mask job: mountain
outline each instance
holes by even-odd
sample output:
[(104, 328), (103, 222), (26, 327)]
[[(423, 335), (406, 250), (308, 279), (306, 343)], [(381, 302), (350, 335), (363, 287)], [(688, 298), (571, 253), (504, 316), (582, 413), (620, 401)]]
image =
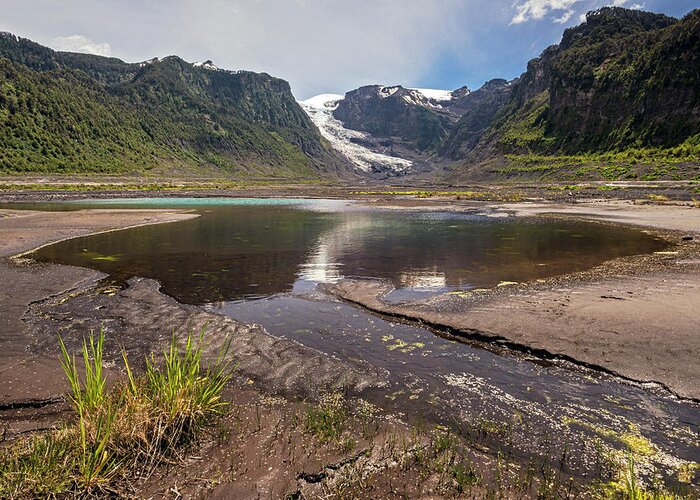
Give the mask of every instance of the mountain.
[(517, 80), (492, 79), (473, 92), (465, 86), (452, 91), (380, 85), (364, 86), (341, 95), (323, 95), (297, 103), (287, 82), (263, 73), (219, 70), (211, 61), (191, 64), (175, 56), (135, 63), (93, 55), (59, 52), (10, 34), (0, 34), (0, 173), (39, 172), (152, 172), (170, 175), (222, 175), (246, 178), (392, 177), (410, 175), (437, 178), (448, 170), (448, 179), (482, 179), (520, 176), (566, 179), (669, 179), (700, 178), (700, 9), (679, 20), (663, 15), (608, 6), (588, 14), (584, 23), (564, 31), (561, 42), (544, 50)]
[(400, 86), (388, 87), (377, 85), (363, 87), (346, 93), (333, 113), (334, 117), (342, 121), (347, 128), (368, 133), (376, 137), (392, 138), (399, 144), (410, 149), (425, 151), (435, 147), (440, 140), (447, 135), (453, 120), (447, 107), (443, 107), (443, 102), (449, 102), (452, 98), (450, 93), (442, 95), (434, 93), (426, 95), (418, 90), (404, 88)]
[(465, 156), (474, 149), (490, 126), (496, 114), (505, 104), (511, 96), (512, 88), (512, 83), (502, 79), (494, 79), (486, 82), (483, 86), (460, 99), (459, 108), (461, 112), (461, 117), (451, 130), (449, 136), (442, 141), (439, 147), (440, 156), (453, 160), (457, 160)]
[[(689, 130), (698, 130), (700, 87), (700, 11), (695, 11), (679, 22), (667, 16), (619, 8), (605, 8), (588, 14), (586, 22), (579, 26), (565, 31), (561, 44), (545, 51), (539, 59), (530, 62), (528, 69), (516, 86), (508, 110), (496, 125), (507, 128), (522, 123), (522, 111), (529, 108), (540, 110), (542, 135), (541, 142), (535, 146), (544, 151), (553, 150), (573, 151), (622, 147), (639, 142), (645, 145), (675, 145), (686, 139)], [(517, 143), (510, 143), (511, 149), (517, 149)]]
[(387, 177), (433, 171), (435, 162), (433, 158), (441, 142), (449, 133), (465, 111), (471, 108), (470, 91), (466, 86), (453, 91), (432, 89), (414, 89), (397, 86), (372, 85), (349, 91), (345, 95), (323, 94), (299, 103), (333, 146), (351, 160), (361, 171)]
[(335, 147), (339, 137), (358, 154), (380, 155), (370, 169), (400, 175), (451, 170), (456, 177), (499, 178), (522, 174), (573, 179), (587, 176), (594, 178), (690, 178), (699, 176), (700, 152), (700, 10), (693, 11), (680, 20), (663, 15), (615, 7), (607, 7), (588, 13), (585, 22), (564, 32), (560, 44), (549, 47), (539, 57), (529, 62), (525, 73), (515, 80), (493, 79), (473, 92), (464, 87), (453, 92), (377, 85), (361, 87), (327, 102), (324, 123), (316, 122), (322, 131), (332, 124)]
[[(606, 159), (628, 164), (646, 161), (650, 163), (685, 159), (696, 164), (700, 159), (700, 10), (695, 10), (680, 20), (657, 14), (612, 7), (608, 7), (588, 13), (585, 23), (564, 32), (561, 43), (545, 50), (540, 57), (529, 62), (527, 70), (513, 85), (507, 100), (495, 114), (487, 130), (476, 144), (454, 134), (443, 145), (443, 151), (470, 164), (517, 161), (539, 155), (543, 157), (579, 157), (576, 161)], [(633, 177), (635, 172), (622, 169)]]
[(59, 52), (4, 32), (0, 37), (0, 172), (98, 172), (111, 173), (152, 170), (164, 173), (258, 177), (314, 178), (327, 175), (343, 175), (352, 168), (347, 159), (331, 148), (296, 101), (287, 82), (263, 73), (220, 70), (211, 64), (190, 64), (175, 56), (134, 64), (99, 56)]

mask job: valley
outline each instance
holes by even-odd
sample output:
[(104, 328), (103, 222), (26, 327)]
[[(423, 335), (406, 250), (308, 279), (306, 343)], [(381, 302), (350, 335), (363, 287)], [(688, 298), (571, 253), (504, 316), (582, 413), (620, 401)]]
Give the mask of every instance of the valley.
[[(626, 1), (590, 2), (594, 10), (582, 13), (577, 2), (516, 2), (490, 15), (500, 23), (499, 57), (528, 54), (521, 67), (485, 58), (448, 18), (430, 33), (431, 17), (446, 6), (424, 7), (402, 44), (386, 38), (365, 46), (372, 22), (355, 23), (353, 3), (338, 7), (330, 22), (316, 21), (322, 7), (312, 2), (219, 6), (203, 25), (195, 9), (172, 5), (153, 18), (146, 7), (124, 7), (134, 25), (149, 21), (147, 35), (114, 37), (129, 53), (79, 35), (37, 37), (47, 46), (7, 30), (0, 37), (0, 498), (387, 498), (690, 499), (700, 497), (700, 53), (700, 9), (647, 11)], [(383, 11), (382, 33), (407, 28), (400, 21), (412, 8)], [(456, 67), (474, 69), (480, 60), (491, 73), (477, 85)], [(521, 40), (553, 40), (557, 43), (521, 51)], [(179, 35), (164, 54), (165, 30), (174, 27)], [(305, 18), (287, 22), (285, 14), (299, 10)], [(48, 6), (57, 25), (71, 26)], [(329, 32), (347, 21), (351, 31)]]

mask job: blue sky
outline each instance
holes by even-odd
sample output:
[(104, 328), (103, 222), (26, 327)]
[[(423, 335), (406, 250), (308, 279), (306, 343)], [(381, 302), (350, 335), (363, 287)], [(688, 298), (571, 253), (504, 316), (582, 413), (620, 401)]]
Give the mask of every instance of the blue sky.
[(511, 79), (522, 73), (528, 61), (549, 45), (558, 42), (564, 29), (577, 24), (586, 11), (612, 4), (664, 13), (679, 17), (700, 6), (699, 0), (150, 0), (1, 0), (0, 30), (12, 32), (58, 49), (111, 55), (132, 62), (176, 54), (191, 62), (210, 59), (221, 68), (263, 71), (290, 81), (296, 97), (302, 99), (321, 93), (342, 93), (362, 85), (376, 83), (451, 89), (466, 85), (475, 90), (488, 79), (499, 77)]
[[(675, 17), (681, 17), (693, 9), (700, 7), (700, 0), (679, 0), (613, 1), (583, 0), (574, 2), (552, 0), (551, 5), (564, 5), (571, 3), (570, 7), (550, 10), (540, 19), (530, 19), (514, 24), (513, 19), (517, 13), (517, 7), (513, 10), (514, 1), (498, 2), (504, 5), (503, 15), (485, 20), (484, 24), (474, 23), (471, 28), (473, 33), (464, 49), (451, 48), (443, 53), (424, 77), (426, 86), (436, 85), (447, 88), (458, 86), (465, 80), (470, 88), (475, 88), (488, 79), (499, 76), (509, 79), (519, 76), (526, 68), (527, 62), (538, 55), (548, 46), (559, 42), (565, 28), (580, 24), (581, 18), (587, 12), (603, 6), (618, 3), (625, 7), (641, 8), (648, 11), (663, 13)], [(568, 21), (561, 23), (562, 17), (570, 16)], [(515, 3), (523, 5), (528, 2), (521, 1)], [(543, 1), (537, 3), (545, 5), (549, 2)]]

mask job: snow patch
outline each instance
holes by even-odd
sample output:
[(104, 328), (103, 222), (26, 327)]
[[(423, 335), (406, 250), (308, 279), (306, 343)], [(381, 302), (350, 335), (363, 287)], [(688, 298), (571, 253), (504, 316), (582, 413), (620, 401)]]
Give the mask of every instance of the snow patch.
[(325, 108), (335, 109), (337, 106), (339, 101), (344, 99), (344, 96), (339, 94), (322, 94), (308, 99), (299, 103), (303, 106), (311, 107), (317, 109), (327, 109)]
[(216, 65), (215, 66), (211, 60), (208, 60), (204, 62), (196, 62), (192, 64), (195, 67), (200, 67), (205, 69), (214, 70), (219, 70), (219, 69)]
[(394, 86), (392, 87), (379, 87), (378, 92), (380, 97), (385, 98), (390, 96), (397, 92), (400, 88), (400, 86)]
[(448, 90), (433, 89), (419, 88), (414, 88), (409, 90), (416, 91), (421, 94), (426, 98), (430, 100), (439, 101), (449, 101), (453, 99), (452, 91)]
[(334, 94), (323, 94), (300, 102), (301, 106), (321, 132), (322, 136), (328, 140), (334, 148), (353, 162), (360, 171), (369, 172), (377, 168), (397, 173), (406, 171), (412, 167), (413, 163), (407, 160), (375, 152), (351, 140), (366, 140), (369, 136), (364, 133), (345, 128), (342, 123), (334, 117), (332, 113), (345, 96)]
[(150, 64), (155, 64), (160, 62), (161, 60), (160, 58), (156, 57), (153, 58), (139, 63), (139, 67), (143, 67)]

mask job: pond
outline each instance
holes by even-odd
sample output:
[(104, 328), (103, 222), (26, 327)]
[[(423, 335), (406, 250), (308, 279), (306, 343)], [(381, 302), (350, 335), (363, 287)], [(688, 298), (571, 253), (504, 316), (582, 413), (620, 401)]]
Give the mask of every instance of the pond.
[[(212, 200), (189, 199), (155, 199), (151, 200), (103, 200), (96, 206), (129, 207), (155, 207), (170, 206), (193, 207), (202, 217), (178, 223), (149, 226), (73, 239), (41, 250), (36, 259), (95, 268), (118, 278), (141, 276), (159, 280), (165, 292), (182, 302), (199, 305), (212, 302), (271, 296), (321, 282), (334, 282), (344, 278), (379, 278), (394, 283), (396, 299), (418, 294), (494, 286), (503, 281), (528, 281), (590, 268), (616, 257), (652, 252), (664, 248), (664, 242), (642, 232), (626, 228), (594, 223), (517, 218), (498, 218), (450, 213), (411, 213), (362, 209), (342, 201), (219, 199)], [(73, 208), (96, 205), (79, 203)]]

